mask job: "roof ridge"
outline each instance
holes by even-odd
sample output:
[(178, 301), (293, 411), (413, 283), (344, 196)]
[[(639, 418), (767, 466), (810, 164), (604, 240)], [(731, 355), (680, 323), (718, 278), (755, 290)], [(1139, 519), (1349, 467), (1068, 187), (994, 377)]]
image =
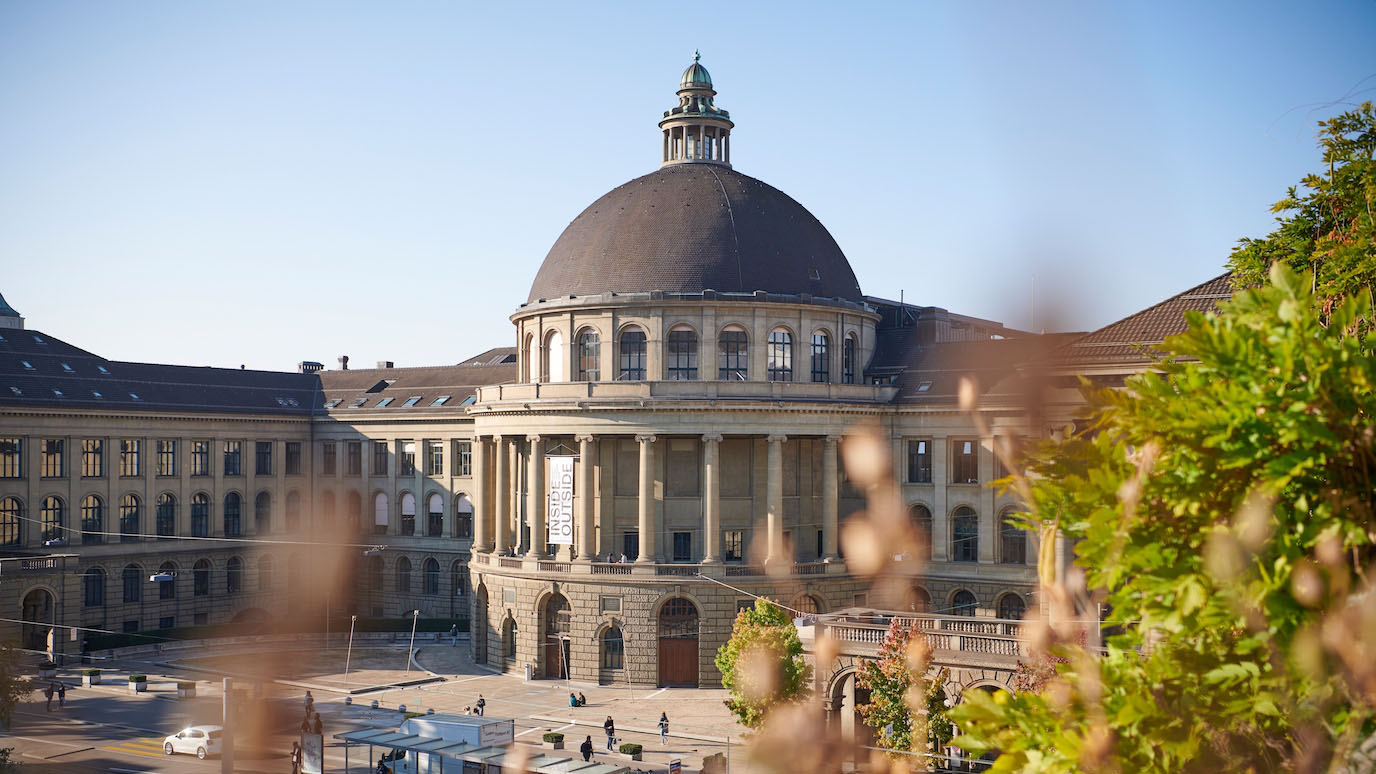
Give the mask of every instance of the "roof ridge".
[[(1207, 280), (1149, 306), (1138, 310), (1114, 321), (1088, 332), (1062, 346), (1067, 348), (1079, 345), (1086, 339), (1108, 329), (1150, 312), (1176, 300), (1192, 297), (1205, 297), (1194, 293), (1198, 289), (1233, 275), (1233, 271), (1226, 271)], [(1207, 297), (1216, 297), (1208, 293)], [(1231, 297), (1231, 293), (1226, 296), (1217, 297)]]

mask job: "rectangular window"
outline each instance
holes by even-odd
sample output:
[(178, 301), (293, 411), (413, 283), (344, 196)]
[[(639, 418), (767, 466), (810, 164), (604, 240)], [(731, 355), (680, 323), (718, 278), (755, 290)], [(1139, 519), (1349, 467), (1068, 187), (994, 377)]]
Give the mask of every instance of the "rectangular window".
[(646, 374), (646, 338), (644, 333), (635, 329), (629, 329), (621, 334), (619, 345), (619, 372), (617, 377), (619, 381), (644, 381)]
[(698, 380), (698, 344), (696, 335), (692, 330), (676, 329), (669, 332), (667, 340), (667, 379), (672, 380)]
[(718, 380), (729, 381), (748, 381), (748, 350), (747, 335), (744, 330), (734, 329), (729, 329), (721, 332), (718, 341)]
[(592, 331), (585, 331), (579, 336), (577, 348), (577, 381), (598, 381), (600, 372), (599, 358), (600, 354), (600, 340), (598, 334)]
[(472, 455), (471, 450), (472, 446), (470, 441), (458, 441), (455, 445), (456, 449), (455, 458), (455, 475), (463, 477), (471, 476), (471, 459)]
[(638, 531), (627, 531), (623, 533), (623, 556), (629, 561), (635, 561), (639, 556)]
[(813, 334), (811, 345), (811, 381), (817, 383), (825, 383), (830, 381), (830, 340), (826, 333), (818, 332)]
[(81, 476), (89, 478), (104, 477), (104, 454), (103, 439), (84, 439), (82, 443), (82, 467)]
[(692, 532), (674, 532), (672, 537), (673, 541), (673, 561), (678, 562), (687, 562), (692, 560)]
[(847, 384), (856, 384), (856, 342), (853, 337), (848, 336), (844, 339), (843, 348), (843, 381)]
[(23, 439), (18, 437), (0, 438), (0, 478), (15, 479), (23, 477), (22, 459), (23, 455)]
[(226, 441), (224, 445), (223, 454), (223, 476), (237, 476), (242, 475), (242, 442), (238, 441)]
[(157, 440), (157, 476), (177, 476), (177, 440)]
[(358, 477), (362, 475), (362, 441), (350, 441), (346, 443), (346, 475)]
[(42, 441), (40, 475), (44, 478), (62, 477), (65, 472), (65, 450), (64, 439), (45, 439)]
[(401, 469), (399, 475), (407, 477), (414, 476), (416, 469), (416, 446), (415, 442), (405, 442), (402, 446)]
[(160, 617), (158, 627), (160, 629), (170, 629), (174, 628), (175, 622), (175, 616), (167, 616), (165, 617)]
[(120, 441), (120, 476), (125, 477), (136, 477), (141, 475), (141, 439), (125, 439)]
[(286, 442), (284, 447), (285, 451), (285, 458), (284, 462), (286, 475), (300, 475), (302, 467), (302, 444), (299, 442)]
[(336, 466), (337, 444), (333, 441), (322, 442), (321, 451), (322, 473), (325, 475), (336, 475)]
[(255, 475), (264, 476), (272, 475), (272, 441), (257, 441), (255, 444)]
[(371, 472), (373, 476), (386, 476), (388, 473), (388, 445), (386, 441), (372, 441), (372, 448), (373, 455)]
[(740, 530), (728, 530), (723, 533), (723, 545), (724, 557), (726, 561), (742, 561), (744, 556), (744, 532)]
[(907, 479), (908, 483), (932, 483), (931, 441), (923, 439), (923, 440), (908, 440), (908, 470)]
[(443, 463), (443, 447), (441, 443), (437, 442), (426, 442), (425, 446), (426, 450), (425, 454), (426, 460), (426, 473), (430, 476), (442, 476), (444, 468)]
[(210, 443), (207, 441), (192, 441), (191, 456), (191, 476), (195, 477), (211, 475), (210, 466)]
[(978, 469), (978, 445), (976, 441), (970, 440), (958, 440), (952, 442), (952, 483), (961, 484), (973, 484), (979, 482)]

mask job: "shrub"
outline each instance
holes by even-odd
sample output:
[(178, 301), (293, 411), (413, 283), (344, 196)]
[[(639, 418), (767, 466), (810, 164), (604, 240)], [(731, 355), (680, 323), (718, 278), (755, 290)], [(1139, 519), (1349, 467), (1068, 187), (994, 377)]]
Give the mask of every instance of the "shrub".
[(194, 690), (196, 687), (196, 683), (193, 681), (177, 681), (177, 688), (180, 690)]
[(83, 676), (92, 677), (98, 676), (101, 674), (101, 670), (97, 668), (89, 668), (82, 671)]
[(408, 720), (414, 718), (420, 717), (424, 717), (426, 713), (420, 712), (406, 712), (403, 716), (403, 720)]
[(47, 670), (56, 669), (57, 666), (54, 662), (45, 660), (38, 665), (39, 670)]
[(128, 682), (133, 683), (142, 683), (147, 681), (146, 675), (130, 675), (128, 678)]
[(546, 732), (542, 737), (544, 742), (555, 743), (562, 742), (564, 738), (564, 734), (555, 732)]
[(642, 745), (634, 743), (622, 743), (619, 747), (619, 752), (626, 755), (633, 755), (640, 754), (643, 749)]

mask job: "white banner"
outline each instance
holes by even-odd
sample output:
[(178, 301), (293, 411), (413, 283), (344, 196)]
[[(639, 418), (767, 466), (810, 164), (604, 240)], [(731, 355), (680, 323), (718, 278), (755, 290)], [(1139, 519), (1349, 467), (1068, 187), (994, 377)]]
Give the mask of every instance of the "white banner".
[(548, 485), (547, 520), (550, 544), (573, 545), (573, 535), (574, 458), (570, 456), (548, 456)]

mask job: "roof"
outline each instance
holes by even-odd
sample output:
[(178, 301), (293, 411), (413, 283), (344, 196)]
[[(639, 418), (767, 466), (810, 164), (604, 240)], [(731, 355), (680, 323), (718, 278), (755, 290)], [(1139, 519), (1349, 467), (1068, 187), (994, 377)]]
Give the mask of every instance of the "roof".
[(21, 315), (5, 301), (2, 294), (0, 294), (0, 317), (20, 317)]
[(1232, 273), (1225, 273), (1168, 298), (1154, 305), (1078, 338), (1060, 349), (1056, 358), (1059, 365), (1082, 367), (1097, 365), (1127, 365), (1138, 367), (1149, 363), (1161, 353), (1151, 346), (1161, 344), (1167, 337), (1185, 332), (1189, 328), (1184, 315), (1187, 311), (1216, 312), (1219, 302), (1231, 298), (1233, 292)]
[(657, 291), (696, 293), (706, 290), (751, 293), (756, 291), (862, 301), (862, 294), (850, 264), (826, 228), (797, 201), (761, 181), (716, 164), (672, 164), (621, 185), (594, 202), (571, 222), (549, 251), (532, 284), (528, 301), (574, 296)]
[(426, 367), (340, 370), (317, 372), (323, 394), (323, 405), (326, 410), (338, 413), (375, 409), (387, 411), (424, 412), (428, 410), (452, 410), (468, 404), (479, 386), (513, 382), (517, 376), (516, 353), (515, 347), (493, 349), (457, 365)]
[[(367, 728), (336, 734), (334, 738), (350, 743), (424, 753), (449, 759), (484, 763), (488, 765), (503, 766), (515, 747), (480, 747), (462, 742), (420, 736), (382, 728)], [(522, 749), (512, 757), (523, 761), (523, 771), (551, 774), (573, 773), (582, 774), (621, 774), (630, 770), (626, 767), (613, 763), (584, 761), (535, 749), (528, 750)]]

